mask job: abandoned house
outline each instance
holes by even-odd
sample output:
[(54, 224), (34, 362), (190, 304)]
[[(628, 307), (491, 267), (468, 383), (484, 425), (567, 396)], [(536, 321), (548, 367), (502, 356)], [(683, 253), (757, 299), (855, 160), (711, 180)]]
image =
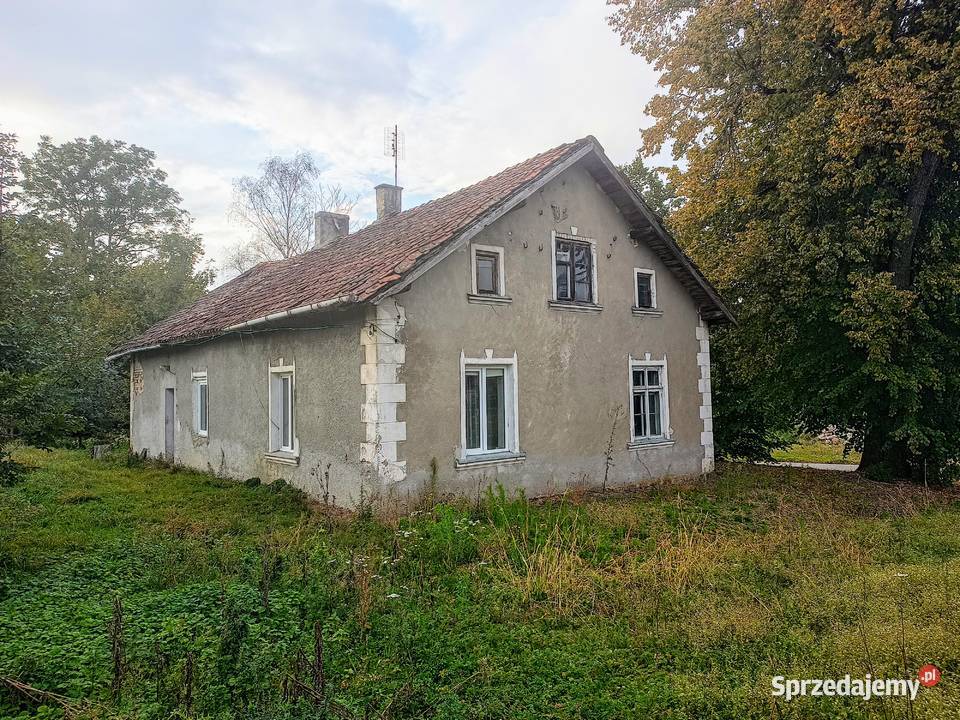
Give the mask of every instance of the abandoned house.
[(113, 352), (130, 363), (130, 441), (134, 450), (236, 478), (283, 479), (318, 497), (326, 493), (342, 505), (356, 504), (361, 494), (412, 498), (429, 481), (439, 491), (473, 496), (491, 483), (541, 496), (585, 484), (618, 484), (708, 472), (713, 468), (709, 327), (732, 319), (719, 296), (591, 136), (547, 151), (466, 188), (402, 212), (400, 186), (376, 186), (377, 221), (348, 235), (349, 217), (324, 211), (316, 215), (315, 247), (302, 255), (257, 265)]

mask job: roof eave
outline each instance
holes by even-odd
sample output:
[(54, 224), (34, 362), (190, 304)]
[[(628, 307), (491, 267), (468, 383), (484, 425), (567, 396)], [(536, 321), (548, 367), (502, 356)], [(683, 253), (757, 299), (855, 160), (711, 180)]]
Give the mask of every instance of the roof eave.
[(711, 322), (728, 322), (736, 324), (736, 318), (723, 301), (718, 292), (691, 259), (685, 253), (670, 233), (666, 230), (657, 214), (651, 210), (642, 197), (617, 168), (612, 163), (602, 150), (595, 154), (605, 168), (632, 200), (660, 240), (667, 246), (687, 272), (696, 282), (709, 300), (715, 307), (716, 313), (701, 311), (701, 316)]
[(355, 294), (347, 294), (326, 300), (281, 311), (232, 325), (222, 329), (212, 331), (208, 334), (182, 338), (174, 341), (135, 347), (114, 353), (104, 358), (107, 362), (140, 352), (168, 347), (173, 347), (199, 340), (207, 340), (223, 336), (235, 332), (239, 332), (249, 327), (258, 325), (314, 311), (332, 308), (356, 303), (360, 301)]

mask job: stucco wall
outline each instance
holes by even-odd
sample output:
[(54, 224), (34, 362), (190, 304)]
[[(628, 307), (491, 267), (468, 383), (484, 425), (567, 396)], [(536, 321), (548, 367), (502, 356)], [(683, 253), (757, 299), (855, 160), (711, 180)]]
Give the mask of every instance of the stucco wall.
[[(403, 371), (407, 399), (400, 412), (406, 423), (406, 441), (401, 443), (400, 458), (407, 462), (407, 478), (393, 489), (399, 494), (411, 493), (428, 478), (431, 459), (437, 459), (440, 489), (476, 494), (478, 486), (497, 481), (535, 494), (556, 493), (574, 484), (601, 482), (614, 409), (619, 405), (629, 414), (628, 355), (638, 359), (667, 357), (672, 446), (628, 451), (630, 421), (626, 413), (616, 429), (610, 483), (635, 482), (662, 476), (700, 474), (704, 455), (701, 438), (698, 312), (684, 288), (649, 248), (634, 246), (620, 212), (585, 171), (575, 166), (474, 238), (474, 243), (504, 247), (506, 294), (513, 299), (509, 305), (470, 304), (471, 274), (469, 246), (457, 250), (397, 297), (406, 311), (406, 361)], [(455, 469), (454, 462), (460, 441), (460, 353), (480, 358), (488, 348), (498, 357), (518, 356), (519, 440), (527, 459), (519, 464)], [(580, 313), (550, 308), (547, 301), (552, 298), (551, 231), (570, 233), (572, 225), (579, 235), (596, 239), (600, 313)], [(663, 317), (634, 317), (634, 267), (656, 270), (657, 303)]]
[[(360, 381), (360, 333), (362, 310), (348, 312), (317, 314), (283, 322), (283, 326), (302, 329), (277, 331), (267, 326), (258, 327), (259, 332), (189, 346), (138, 354), (133, 360), (143, 371), (142, 391), (131, 388), (131, 443), (134, 450), (146, 449), (151, 456), (161, 456), (164, 449), (164, 388), (176, 389), (176, 463), (241, 479), (256, 476), (267, 482), (280, 477), (320, 498), (324, 494), (323, 479), (329, 465), (329, 489), (339, 505), (351, 505), (357, 501), (360, 485), (359, 450), (363, 439), (359, 413), (363, 396)], [(281, 465), (263, 459), (268, 449), (268, 404), (269, 366), (282, 358), (285, 365), (295, 365), (295, 433), (300, 442), (299, 465)], [(207, 371), (209, 403), (208, 438), (196, 436), (194, 424), (192, 372)], [(324, 325), (322, 330), (305, 329)]]

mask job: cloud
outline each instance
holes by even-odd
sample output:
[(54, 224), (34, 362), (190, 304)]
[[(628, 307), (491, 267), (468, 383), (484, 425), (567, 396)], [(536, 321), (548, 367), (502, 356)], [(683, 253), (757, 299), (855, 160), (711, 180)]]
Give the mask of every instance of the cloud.
[(319, 157), (325, 178), (363, 196), (355, 212), (369, 220), (373, 212), (372, 185), (392, 178), (392, 161), (382, 154), (383, 127), (398, 122), (407, 137), (400, 173), (407, 206), (453, 190), (561, 142), (594, 133), (616, 163), (631, 159), (638, 144), (644, 106), (656, 90), (656, 72), (621, 46), (606, 21), (606, 7), (592, 0), (462, 3), (439, 0), (387, 0), (345, 3), (170, 2), (143, 6), (105, 0), (69, 6), (50, 0), (17, 5), (0, 32), (0, 63), (11, 70), (0, 89), (0, 124), (32, 144), (42, 132), (61, 140), (90, 133), (123, 139), (154, 149), (205, 238), (209, 256), (217, 260), (244, 231), (227, 220), (233, 177), (254, 173), (264, 157), (308, 148)]

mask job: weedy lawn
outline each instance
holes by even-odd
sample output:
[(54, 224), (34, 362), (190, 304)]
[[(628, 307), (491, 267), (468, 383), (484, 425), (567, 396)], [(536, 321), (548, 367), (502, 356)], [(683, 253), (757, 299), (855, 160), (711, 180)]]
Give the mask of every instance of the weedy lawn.
[(773, 451), (772, 456), (774, 460), (792, 462), (850, 464), (856, 465), (860, 463), (861, 453), (853, 449), (845, 454), (843, 444), (826, 442), (812, 437), (804, 436), (795, 444), (783, 449)]
[[(493, 495), (471, 504), (426, 504), (412, 518), (378, 519), (369, 510), (350, 516), (329, 512), (282, 485), (251, 487), (184, 470), (129, 466), (123, 457), (94, 462), (79, 452), (21, 450), (16, 457), (36, 467), (21, 484), (0, 489), (0, 713), (14, 717), (407, 718), (955, 718), (960, 704), (960, 502), (956, 492), (869, 483), (852, 476), (776, 467), (723, 466), (711, 479), (599, 496), (575, 495), (539, 504)], [(927, 661), (943, 668), (943, 680), (910, 703), (903, 700), (799, 699), (786, 703), (770, 696), (770, 677), (910, 676)]]

